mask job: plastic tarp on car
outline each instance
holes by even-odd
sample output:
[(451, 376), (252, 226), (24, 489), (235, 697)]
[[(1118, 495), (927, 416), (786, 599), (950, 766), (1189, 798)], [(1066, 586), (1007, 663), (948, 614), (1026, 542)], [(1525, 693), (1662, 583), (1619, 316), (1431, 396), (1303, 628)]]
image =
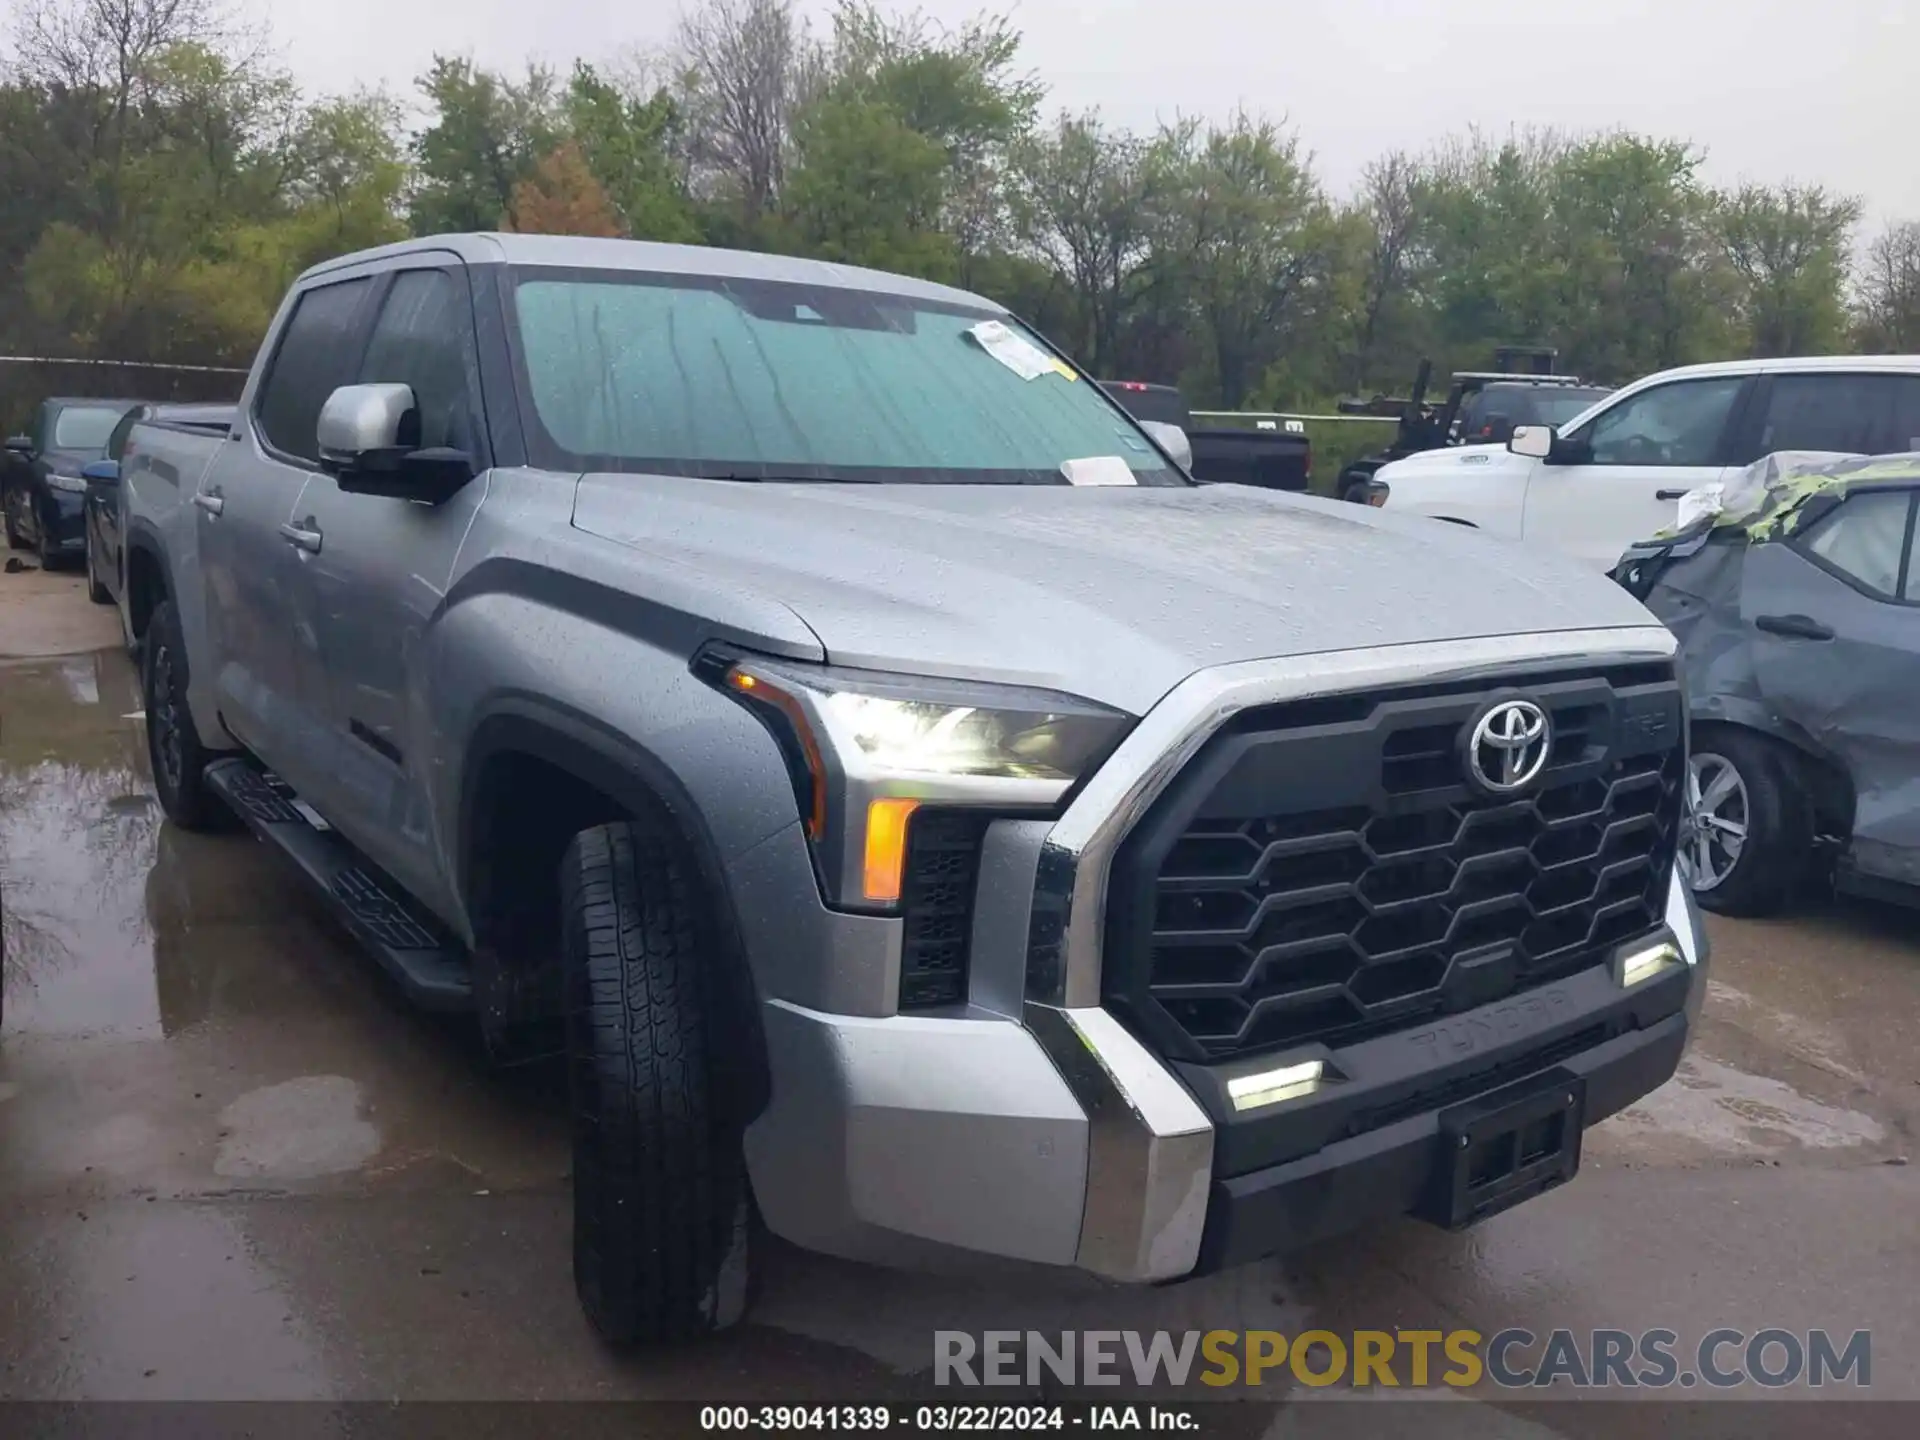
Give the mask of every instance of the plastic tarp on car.
[(1920, 485), (1920, 454), (1865, 457), (1783, 452), (1765, 457), (1710, 495), (1695, 495), (1691, 522), (1630, 549), (1612, 573), (1676, 633), (1695, 722), (1723, 719), (1770, 733), (1845, 770), (1855, 791), (1854, 820), (1847, 865), (1861, 875), (1920, 887), (1920, 607), (1871, 594), (1789, 544), (1848, 498), (1873, 489), (1909, 492)]

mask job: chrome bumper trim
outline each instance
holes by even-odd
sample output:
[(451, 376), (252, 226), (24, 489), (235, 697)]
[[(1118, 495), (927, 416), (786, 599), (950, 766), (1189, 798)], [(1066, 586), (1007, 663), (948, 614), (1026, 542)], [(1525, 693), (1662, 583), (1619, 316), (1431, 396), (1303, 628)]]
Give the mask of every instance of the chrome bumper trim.
[[(1517, 672), (1671, 660), (1678, 644), (1666, 628), (1651, 626), (1483, 638), (1243, 662), (1197, 672), (1174, 688), (1140, 721), (1054, 824), (1041, 848), (1029, 924), (1024, 1019), (1089, 1114), (1088, 1185), (1077, 1260), (1082, 1267), (1119, 1279), (1162, 1280), (1190, 1272), (1198, 1258), (1212, 1164), (1212, 1125), (1171, 1071), (1101, 1008), (1101, 955), (1107, 880), (1115, 852), (1130, 829), (1213, 734), (1235, 714), (1250, 707), (1408, 684), (1471, 683)], [(1686, 932), (1683, 944), (1701, 935), (1696, 925)]]

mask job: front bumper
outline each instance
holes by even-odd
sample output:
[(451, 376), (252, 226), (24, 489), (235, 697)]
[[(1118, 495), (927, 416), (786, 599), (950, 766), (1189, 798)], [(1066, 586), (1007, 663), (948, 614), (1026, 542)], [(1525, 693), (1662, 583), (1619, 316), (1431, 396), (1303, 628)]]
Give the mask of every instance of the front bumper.
[[(1242, 1125), (1204, 1072), (1188, 1073), (1159, 1059), (1099, 1004), (1099, 943), (1106, 867), (1120, 836), (1220, 717), (1289, 683), (1299, 692), (1400, 682), (1511, 659), (1512, 640), (1494, 657), (1468, 645), (1409, 648), (1359, 674), (1326, 675), (1327, 663), (1358, 669), (1352, 657), (1332, 657), (1311, 673), (1264, 674), (1245, 687), (1256, 699), (1219, 693), (1221, 671), (1194, 703), (1156, 708), (1058, 822), (999, 822), (990, 833), (974, 923), (970, 1005), (950, 1014), (851, 1016), (780, 999), (763, 1006), (773, 1099), (746, 1135), (755, 1195), (771, 1229), (800, 1245), (854, 1258), (913, 1264), (960, 1251), (1076, 1268), (1122, 1281), (1165, 1281), (1273, 1253), (1416, 1208), (1440, 1160), (1440, 1111), (1557, 1065), (1586, 1079), (1588, 1125), (1628, 1105), (1673, 1075), (1704, 997), (1709, 951), (1696, 906), (1677, 875), (1670, 882), (1665, 926), (1685, 963), (1628, 988), (1604, 965), (1413, 1030), (1319, 1051), (1341, 1083), (1262, 1109), (1258, 1126)], [(1562, 639), (1619, 653), (1671, 654), (1672, 638), (1661, 630)], [(1149, 763), (1128, 765), (1130, 747)]]

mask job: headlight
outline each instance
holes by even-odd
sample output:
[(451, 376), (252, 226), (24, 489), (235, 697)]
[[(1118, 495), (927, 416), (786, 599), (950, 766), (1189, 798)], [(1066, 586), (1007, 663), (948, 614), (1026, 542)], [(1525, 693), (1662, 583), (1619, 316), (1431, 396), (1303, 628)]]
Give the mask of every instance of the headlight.
[(56, 473), (47, 475), (47, 482), (50, 488), (70, 493), (85, 493), (87, 489), (87, 482), (83, 477)]
[(1014, 814), (1049, 814), (1078, 779), (1106, 757), (1132, 723), (1132, 717), (1086, 700), (1053, 692), (728, 656), (702, 661), (702, 672), (766, 723), (785, 755), (823, 886), (833, 902), (863, 908), (890, 908), (899, 902), (912, 814), (923, 806), (960, 807)]

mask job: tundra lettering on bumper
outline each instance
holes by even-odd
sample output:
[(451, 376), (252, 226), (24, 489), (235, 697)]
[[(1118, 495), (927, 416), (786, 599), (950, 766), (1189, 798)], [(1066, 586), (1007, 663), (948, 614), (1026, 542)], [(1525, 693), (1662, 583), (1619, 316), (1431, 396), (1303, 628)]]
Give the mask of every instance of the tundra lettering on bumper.
[[(858, 1258), (904, 1261), (954, 1249), (1077, 1268), (1126, 1281), (1165, 1281), (1297, 1246), (1372, 1220), (1410, 1212), (1452, 1224), (1491, 1209), (1462, 1211), (1456, 1195), (1466, 1165), (1446, 1152), (1485, 1131), (1490, 1096), (1524, 1119), (1549, 1083), (1564, 1094), (1573, 1132), (1498, 1204), (1536, 1194), (1577, 1165), (1579, 1130), (1632, 1103), (1673, 1075), (1704, 996), (1709, 950), (1688, 890), (1673, 873), (1664, 778), (1685, 750), (1680, 728), (1651, 721), (1675, 647), (1667, 631), (1647, 628), (1453, 642), (1227, 666), (1193, 675), (1144, 717), (1056, 820), (995, 820), (980, 850), (966, 1005), (935, 1013), (849, 1017), (779, 999), (764, 1004), (773, 1100), (746, 1134), (755, 1191), (770, 1228), (802, 1244)], [(1229, 1011), (1184, 1008), (1182, 997), (1224, 990), (1148, 968), (1129, 978), (1125, 925), (1142, 920), (1129, 836), (1164, 822), (1185, 772), (1213, 767), (1232, 788), (1295, 784), (1284, 745), (1321, 740), (1344, 724), (1350, 750), (1402, 766), (1374, 795), (1374, 818), (1400, 834), (1416, 815), (1445, 828), (1428, 856), (1348, 809), (1304, 802), (1308, 822), (1254, 828), (1246, 944), (1259, 949)], [(1454, 775), (1420, 747), (1466, 703), (1528, 690), (1543, 695), (1563, 734), (1552, 801), (1436, 794)], [(830, 947), (842, 920), (859, 942), (809, 962), (840, 991), (872, 992), (850, 972), (899, 961), (899, 940), (875, 947), (870, 918), (823, 915), (788, 937)], [(1351, 947), (1287, 919), (1360, 903)], [(1324, 968), (1320, 990), (1274, 995), (1267, 972), (1295, 962)], [(1220, 755), (1221, 740), (1270, 724), (1262, 757)], [(1284, 861), (1315, 883), (1295, 895), (1272, 872)], [(773, 852), (798, 840), (775, 839), (760, 864), (799, 874)], [(1445, 890), (1431, 899), (1402, 881), (1418, 873)], [(1248, 1017), (1231, 1036), (1210, 1016)], [(1212, 883), (1175, 874), (1174, 890)]]

